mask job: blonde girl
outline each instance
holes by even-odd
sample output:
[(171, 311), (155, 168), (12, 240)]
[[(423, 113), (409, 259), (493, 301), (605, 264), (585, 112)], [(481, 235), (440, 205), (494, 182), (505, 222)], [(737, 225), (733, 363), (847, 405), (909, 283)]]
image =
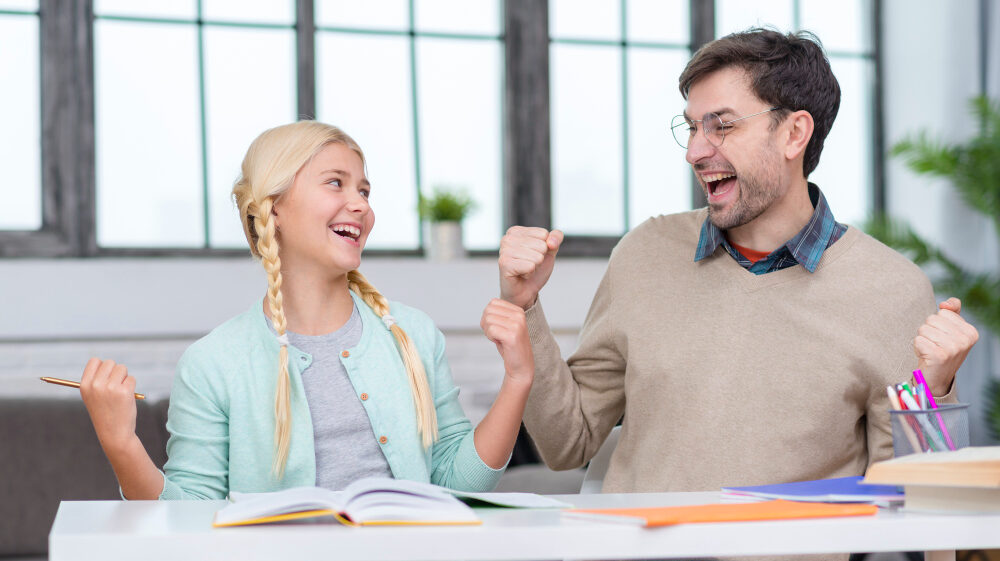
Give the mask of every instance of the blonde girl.
[(497, 299), (489, 302), (480, 324), (504, 357), (506, 374), (498, 398), (484, 420), (474, 429), (461, 410), (445, 356), (443, 336), (424, 313), (387, 299), (358, 272), (361, 254), (374, 223), (364, 156), (356, 142), (338, 128), (310, 120), (265, 130), (250, 146), (233, 192), (250, 248), (267, 272), (266, 296), (192, 345), (179, 361), (168, 412), (168, 460), (162, 472), (156, 468), (135, 435), (134, 378), (119, 364), (92, 358), (83, 372), (80, 390), (103, 448), (128, 499), (224, 498), (230, 491), (260, 492), (308, 484), (339, 488), (359, 477), (379, 475), (429, 482), (464, 490), (489, 490), (495, 485), (511, 452), (533, 376), (533, 362), (522, 309)]

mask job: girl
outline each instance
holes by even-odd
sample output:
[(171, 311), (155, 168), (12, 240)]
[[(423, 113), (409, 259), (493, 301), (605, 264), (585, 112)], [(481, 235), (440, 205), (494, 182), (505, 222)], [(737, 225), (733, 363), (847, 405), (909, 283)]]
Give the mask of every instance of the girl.
[(135, 434), (134, 378), (115, 362), (90, 359), (81, 378), (81, 394), (126, 499), (224, 498), (231, 491), (260, 492), (310, 484), (338, 490), (359, 477), (378, 475), (429, 482), (462, 490), (492, 490), (511, 452), (533, 376), (533, 362), (522, 309), (500, 300), (492, 300), (483, 313), (482, 328), (504, 356), (506, 374), (496, 402), (475, 431), (461, 410), (445, 357), (443, 336), (423, 312), (387, 300), (356, 270), (374, 222), (363, 154), (356, 142), (336, 127), (305, 120), (265, 131), (250, 146), (233, 192), (252, 254), (265, 266), (268, 282), (266, 297), (193, 344), (179, 361), (168, 413), (168, 459), (162, 472), (156, 468)]

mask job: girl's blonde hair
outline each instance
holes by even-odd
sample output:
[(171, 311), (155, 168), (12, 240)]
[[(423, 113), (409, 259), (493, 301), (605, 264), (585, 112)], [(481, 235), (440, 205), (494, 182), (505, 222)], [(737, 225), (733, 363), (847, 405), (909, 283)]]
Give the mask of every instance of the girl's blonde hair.
[[(337, 127), (313, 121), (302, 121), (266, 130), (253, 141), (242, 163), (240, 177), (234, 185), (232, 192), (252, 255), (260, 259), (267, 273), (268, 286), (267, 299), (273, 325), (277, 333), (280, 346), (278, 375), (274, 414), (275, 421), (273, 473), (279, 479), (283, 476), (288, 457), (291, 433), (290, 380), (288, 372), (287, 323), (283, 308), (281, 263), (277, 236), (272, 211), (275, 201), (290, 188), (298, 171), (329, 143), (341, 143), (356, 153), (365, 162), (362, 150), (353, 139)], [(413, 343), (404, 330), (390, 318), (388, 301), (356, 270), (348, 273), (348, 286), (383, 320), (395, 337), (397, 346), (407, 371), (417, 414), (417, 426), (425, 449), (437, 439), (436, 413), (425, 369)]]

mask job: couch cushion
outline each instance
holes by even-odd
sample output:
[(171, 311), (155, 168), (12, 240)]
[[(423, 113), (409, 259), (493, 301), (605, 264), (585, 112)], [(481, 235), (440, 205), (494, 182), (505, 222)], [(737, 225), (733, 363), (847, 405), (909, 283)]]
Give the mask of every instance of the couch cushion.
[[(49, 534), (60, 500), (120, 499), (117, 480), (101, 448), (83, 403), (78, 399), (64, 399), (12, 398), (0, 398), (0, 490), (0, 521), (0, 556), (47, 554)], [(152, 402), (138, 401), (137, 433), (156, 465), (161, 468), (166, 458), (165, 447), (167, 437), (165, 426), (167, 400)]]

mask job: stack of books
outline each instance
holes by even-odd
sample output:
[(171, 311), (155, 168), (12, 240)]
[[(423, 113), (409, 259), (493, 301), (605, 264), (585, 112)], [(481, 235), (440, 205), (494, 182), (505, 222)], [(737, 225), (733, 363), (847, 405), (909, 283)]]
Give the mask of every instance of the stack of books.
[(1000, 512), (1000, 446), (986, 447), (969, 447), (951, 451), (912, 454), (873, 464), (869, 468), (864, 481), (868, 483), (902, 485), (905, 490), (905, 508), (909, 510), (983, 512)]

